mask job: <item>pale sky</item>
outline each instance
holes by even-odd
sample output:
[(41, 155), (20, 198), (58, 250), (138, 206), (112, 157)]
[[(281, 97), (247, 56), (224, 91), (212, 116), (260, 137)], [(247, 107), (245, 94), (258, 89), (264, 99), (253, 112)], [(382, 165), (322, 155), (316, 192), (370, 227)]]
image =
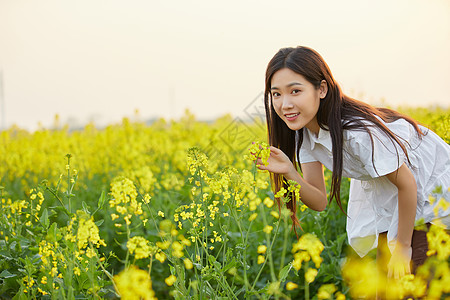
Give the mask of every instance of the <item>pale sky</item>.
[(0, 71), (3, 75), (3, 108), (0, 126), (16, 124), (27, 129), (36, 129), (39, 121), (45, 126), (51, 125), (55, 114), (59, 114), (63, 122), (72, 119), (82, 124), (94, 118), (97, 124), (117, 122), (139, 110), (142, 119), (154, 117), (179, 118), (187, 107), (200, 119), (213, 119), (227, 113), (245, 117), (245, 110), (263, 90), (265, 69), (272, 56), (282, 47), (302, 45), (312, 47), (324, 57), (345, 93), (373, 104), (380, 104), (382, 97), (388, 105), (428, 106), (437, 104), (446, 107), (450, 106), (450, 0), (414, 0), (272, 1), (204, 0), (200, 1), (102, 0), (0, 0)]

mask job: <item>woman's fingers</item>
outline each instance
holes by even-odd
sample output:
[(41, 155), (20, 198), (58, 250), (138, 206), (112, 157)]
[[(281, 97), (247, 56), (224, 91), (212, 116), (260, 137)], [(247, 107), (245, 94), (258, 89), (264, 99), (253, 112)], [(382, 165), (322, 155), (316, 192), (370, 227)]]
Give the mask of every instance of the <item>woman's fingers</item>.
[(388, 278), (399, 279), (406, 275), (411, 273), (410, 265), (411, 255), (411, 249), (410, 247), (406, 249), (395, 249), (389, 262), (388, 267)]
[(265, 166), (261, 158), (258, 158), (256, 161), (256, 165), (258, 168), (258, 169), (262, 170), (266, 170), (268, 169), (267, 166)]
[(270, 146), (269, 148), (271, 152), (271, 153), (278, 154), (282, 151), (281, 150), (273, 146)]

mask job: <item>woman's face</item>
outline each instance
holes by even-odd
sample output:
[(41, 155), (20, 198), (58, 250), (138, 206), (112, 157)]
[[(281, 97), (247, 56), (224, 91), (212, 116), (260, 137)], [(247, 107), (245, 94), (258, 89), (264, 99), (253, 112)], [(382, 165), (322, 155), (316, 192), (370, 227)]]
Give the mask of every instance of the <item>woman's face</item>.
[(318, 89), (301, 75), (287, 68), (283, 68), (274, 73), (272, 77), (271, 84), (272, 105), (278, 115), (287, 125), (292, 130), (298, 130), (304, 127), (308, 128), (312, 132), (318, 134), (319, 130), (319, 126), (316, 117), (321, 99), (326, 96), (327, 88), (325, 80), (322, 80), (320, 87)]

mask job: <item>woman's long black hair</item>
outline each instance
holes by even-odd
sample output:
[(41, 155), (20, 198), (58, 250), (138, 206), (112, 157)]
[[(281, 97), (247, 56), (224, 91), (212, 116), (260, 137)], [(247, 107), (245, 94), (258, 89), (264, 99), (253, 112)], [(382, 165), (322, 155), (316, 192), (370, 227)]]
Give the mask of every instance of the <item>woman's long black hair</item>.
[[(301, 75), (318, 89), (322, 80), (326, 81), (328, 89), (325, 98), (321, 99), (317, 115), (317, 120), (321, 129), (330, 131), (332, 143), (333, 167), (330, 195), (330, 203), (334, 198), (343, 212), (340, 196), (340, 188), (343, 166), (343, 130), (366, 130), (372, 140), (373, 149), (373, 138), (368, 126), (375, 126), (390, 138), (392, 142), (398, 144), (409, 160), (407, 150), (397, 135), (390, 130), (377, 117), (388, 123), (402, 118), (409, 122), (415, 129), (419, 137), (424, 136), (416, 121), (391, 109), (374, 107), (344, 95), (333, 77), (329, 67), (320, 55), (311, 48), (300, 46), (295, 48), (281, 48), (270, 61), (266, 71), (264, 97), (268, 130), (269, 144), (283, 151), (290, 159), (296, 168), (300, 168), (297, 160), (303, 138), (303, 129), (296, 131), (291, 130), (277, 114), (272, 104), (271, 91), (271, 83), (274, 73), (283, 68), (287, 68)], [(283, 180), (282, 175), (271, 173), (272, 189), (276, 192), (287, 185)], [(292, 199), (286, 206), (293, 212), (292, 217), (294, 226), (299, 224), (296, 214), (296, 199)], [(281, 202), (277, 198), (278, 206)]]

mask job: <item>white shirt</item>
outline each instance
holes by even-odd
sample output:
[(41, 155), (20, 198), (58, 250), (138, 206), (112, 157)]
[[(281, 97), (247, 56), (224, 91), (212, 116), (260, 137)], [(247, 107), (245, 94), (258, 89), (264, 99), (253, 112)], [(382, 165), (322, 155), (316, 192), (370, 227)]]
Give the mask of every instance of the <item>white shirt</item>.
[[(364, 256), (371, 250), (377, 247), (379, 233), (388, 232), (387, 236), (391, 252), (395, 244), (398, 227), (398, 189), (384, 175), (394, 172), (405, 162), (415, 177), (417, 188), (417, 201), (416, 220), (424, 219), (425, 223), (438, 219), (444, 220), (445, 227), (450, 228), (450, 207), (444, 211), (441, 208), (436, 216), (433, 210), (441, 197), (450, 203), (450, 146), (446, 143), (435, 133), (421, 126), (421, 130), (427, 134), (419, 139), (412, 125), (402, 118), (397, 121), (385, 124), (391, 131), (400, 137), (407, 150), (410, 162), (408, 162), (401, 148), (377, 128), (370, 127), (373, 138), (373, 152), (370, 136), (365, 130), (344, 130), (343, 137), (343, 176), (351, 179), (347, 212), (347, 232), (349, 243), (360, 256)], [(319, 161), (327, 168), (332, 171), (332, 143), (329, 131), (320, 129), (317, 136), (304, 127), (303, 132), (303, 141), (300, 151), (300, 163)], [(437, 196), (434, 192), (437, 186), (442, 186), (442, 193)], [(429, 198), (430, 194), (437, 198), (435, 203), (431, 204)]]

